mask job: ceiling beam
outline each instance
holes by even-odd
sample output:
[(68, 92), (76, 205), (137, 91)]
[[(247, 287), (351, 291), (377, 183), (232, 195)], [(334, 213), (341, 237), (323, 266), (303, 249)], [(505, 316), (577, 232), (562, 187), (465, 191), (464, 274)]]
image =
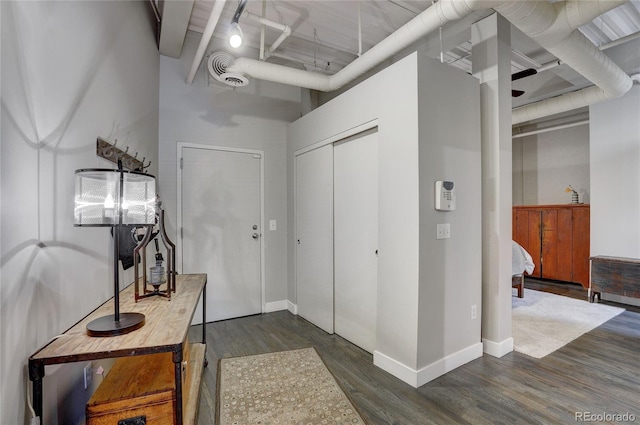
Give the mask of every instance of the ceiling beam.
[(175, 58), (180, 57), (190, 18), (192, 9), (194, 4), (194, 0), (160, 0), (161, 22), (159, 52), (164, 55)]

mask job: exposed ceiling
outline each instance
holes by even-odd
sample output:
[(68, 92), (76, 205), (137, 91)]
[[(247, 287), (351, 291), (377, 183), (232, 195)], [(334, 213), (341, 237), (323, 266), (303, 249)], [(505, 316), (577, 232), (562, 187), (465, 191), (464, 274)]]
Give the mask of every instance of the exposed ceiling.
[[(288, 25), (292, 31), (267, 61), (318, 72), (334, 74), (369, 49), (427, 8), (431, 6), (432, 1), (394, 0), (258, 0), (249, 0), (239, 22), (244, 34), (244, 44), (235, 55), (242, 56), (244, 46), (260, 49), (262, 24), (258, 20), (250, 18), (247, 13), (263, 16), (272, 21)], [(512, 89), (524, 91), (524, 95), (512, 98), (514, 107), (585, 87), (592, 84), (566, 65), (559, 65), (527, 78), (514, 81)], [(605, 49), (608, 43), (640, 33), (640, 0), (633, 0), (608, 12), (580, 29), (595, 45)], [(435, 57), (441, 57), (446, 62), (467, 72), (471, 72), (472, 59), (469, 26), (467, 22), (467, 31), (458, 29), (453, 37), (446, 27), (442, 53), (439, 42), (429, 51)], [(536, 69), (557, 59), (515, 28), (512, 32), (512, 73), (531, 68)], [(640, 72), (640, 37), (626, 43), (634, 48), (616, 56), (614, 47), (604, 51), (628, 74)], [(203, 33), (214, 2), (209, 0), (195, 0), (188, 23), (188, 30)], [(222, 39), (226, 37), (239, 0), (228, 0), (213, 35)], [(269, 47), (283, 32), (265, 26), (265, 48)], [(440, 41), (436, 33), (432, 38)], [(628, 51), (637, 53), (629, 56)]]

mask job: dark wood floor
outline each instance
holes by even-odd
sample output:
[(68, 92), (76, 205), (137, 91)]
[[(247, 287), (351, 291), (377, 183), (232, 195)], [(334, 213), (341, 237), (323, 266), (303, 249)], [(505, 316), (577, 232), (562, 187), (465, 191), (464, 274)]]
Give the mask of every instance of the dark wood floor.
[[(405, 425), (438, 424), (549, 424), (576, 423), (576, 412), (619, 414), (629, 413), (636, 416), (632, 423), (640, 423), (640, 308), (630, 306), (625, 312), (542, 359), (537, 359), (513, 352), (499, 359), (486, 355), (420, 387), (415, 389), (373, 365), (371, 355), (336, 335), (330, 335), (301, 318), (284, 311), (207, 324), (207, 354), (209, 366), (204, 373), (199, 409), (198, 425), (209, 425), (214, 423), (217, 360), (221, 358), (255, 354), (314, 346), (338, 381), (361, 411), (370, 424), (401, 424)], [(524, 287), (553, 292), (586, 300), (586, 292), (580, 286), (527, 279)], [(201, 327), (193, 327), (192, 340), (201, 338)]]

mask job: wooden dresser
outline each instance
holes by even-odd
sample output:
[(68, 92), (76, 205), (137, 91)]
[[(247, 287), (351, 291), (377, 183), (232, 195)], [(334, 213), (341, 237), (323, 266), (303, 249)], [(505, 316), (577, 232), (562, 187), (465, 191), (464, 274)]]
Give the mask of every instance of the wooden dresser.
[[(158, 361), (154, 360), (154, 367), (160, 366), (170, 369), (157, 374), (157, 380), (169, 393), (167, 406), (171, 411), (172, 422), (163, 419), (157, 423), (195, 424), (202, 370), (206, 366), (205, 311), (203, 311), (202, 343), (189, 343), (188, 333), (200, 295), (206, 297), (206, 274), (176, 275), (176, 292), (169, 300), (162, 297), (145, 298), (136, 303), (134, 297), (134, 284), (120, 292), (120, 311), (143, 313), (147, 319), (144, 326), (128, 334), (110, 337), (89, 337), (86, 332), (86, 324), (96, 318), (113, 313), (114, 307), (112, 298), (106, 302), (61, 335), (41, 348), (29, 358), (29, 377), (33, 384), (34, 408), (37, 415), (42, 419), (43, 398), (42, 381), (45, 376), (45, 366), (49, 365), (109, 358), (138, 357), (137, 361), (147, 362), (139, 356), (159, 356)], [(117, 373), (120, 367), (126, 372), (127, 368), (139, 369), (136, 362), (120, 362), (120, 358), (108, 374)], [(101, 402), (110, 398), (108, 394), (103, 397), (98, 391), (92, 407), (98, 410)]]
[(589, 287), (590, 227), (590, 206), (586, 204), (513, 206), (512, 238), (531, 254), (535, 265), (535, 269), (531, 276), (540, 278), (579, 283), (585, 288)]

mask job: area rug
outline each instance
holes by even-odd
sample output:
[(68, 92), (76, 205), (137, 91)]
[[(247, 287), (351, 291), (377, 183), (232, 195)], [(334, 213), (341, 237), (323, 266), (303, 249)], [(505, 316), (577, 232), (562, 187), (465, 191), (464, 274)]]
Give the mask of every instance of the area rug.
[(512, 297), (512, 331), (514, 342), (514, 350), (535, 358), (542, 358), (621, 313), (624, 309), (567, 297), (545, 292), (525, 289), (524, 298)]
[(353, 405), (325, 365), (314, 348), (295, 350), (232, 358), (220, 359), (218, 366), (218, 385), (216, 397), (216, 425), (255, 425), (278, 424), (282, 425), (313, 424), (366, 424)]

